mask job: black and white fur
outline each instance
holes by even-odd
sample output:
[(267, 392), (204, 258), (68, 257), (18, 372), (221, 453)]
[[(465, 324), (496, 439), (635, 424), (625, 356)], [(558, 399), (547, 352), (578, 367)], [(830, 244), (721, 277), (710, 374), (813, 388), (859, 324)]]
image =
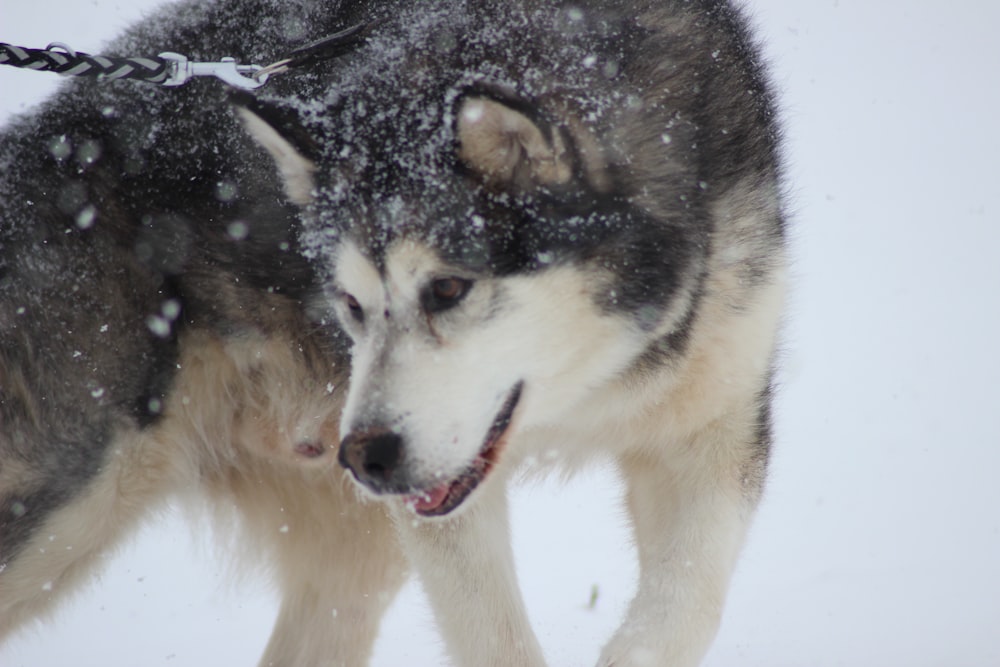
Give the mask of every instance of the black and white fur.
[[(241, 555), (265, 562), (281, 595), (281, 610), (261, 665), (359, 665), (367, 662), (383, 611), (404, 580), (406, 567), (383, 508), (359, 500), (336, 460), (338, 426), (348, 371), (345, 338), (309, 315), (304, 303), (318, 288), (314, 268), (301, 256), (298, 221), (269, 158), (243, 131), (222, 83), (197, 79), (178, 89), (131, 82), (71, 81), (44, 105), (4, 127), (0, 144), (0, 640), (50, 611), (80, 582), (92, 576), (105, 555), (172, 498), (192, 504), (208, 502), (223, 528), (238, 533)], [(165, 8), (109, 46), (105, 53), (135, 56), (176, 50), (200, 61), (232, 56), (242, 62), (271, 62), (304, 43), (372, 18), (370, 7), (316, 1), (224, 0), (208, 4), (199, 0)], [(334, 64), (322, 62), (305, 73), (276, 77), (269, 88), (303, 91)]]
[(352, 339), (352, 372), (342, 422), (341, 460), (362, 486), (391, 508), (404, 549), (423, 581), (454, 656), (461, 665), (542, 665), (517, 589), (508, 537), (505, 483), (521, 465), (556, 449), (571, 467), (601, 455), (615, 458), (623, 475), (639, 553), (640, 583), (626, 619), (605, 649), (598, 665), (697, 665), (716, 631), (729, 578), (762, 487), (770, 442), (770, 380), (784, 288), (784, 249), (777, 130), (756, 52), (738, 11), (721, 2), (503, 3), (441, 1), (402, 11), (345, 62), (323, 98), (250, 100), (244, 112), (249, 128), (277, 158), (291, 195), (304, 209), (306, 251), (323, 275), (325, 307)]
[(413, 563), (426, 589), (454, 659), (459, 665), (541, 665), (543, 661), (517, 589), (508, 537), (505, 483), (515, 471), (555, 450), (570, 469), (601, 455), (615, 458), (622, 472), (641, 565), (638, 594), (598, 665), (697, 665), (716, 630), (729, 577), (764, 481), (769, 443), (770, 376), (783, 290), (784, 252), (777, 140), (770, 97), (743, 19), (727, 2), (513, 2), (339, 3), (225, 0), (152, 19), (115, 44), (122, 53), (181, 51), (196, 58), (267, 62), (301, 43), (364, 20), (379, 19), (367, 43), (342, 59), (274, 82), (258, 99), (239, 99), (244, 124), (275, 159), (278, 169), (245, 137), (216, 83), (200, 82), (169, 91), (121, 83), (72, 83), (44, 107), (3, 131), (0, 203), (0, 638), (47, 611), (138, 523), (169, 497), (206, 497), (225, 521), (236, 514), (253, 550), (274, 564), (283, 607), (261, 665), (365, 664), (380, 616)]

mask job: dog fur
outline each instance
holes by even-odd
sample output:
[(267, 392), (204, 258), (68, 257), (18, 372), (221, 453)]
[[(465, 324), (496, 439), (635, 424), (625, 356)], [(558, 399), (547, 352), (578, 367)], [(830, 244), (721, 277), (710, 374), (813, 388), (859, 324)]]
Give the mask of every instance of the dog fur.
[(123, 53), (175, 51), (256, 62), (362, 20), (377, 19), (373, 33), (352, 54), (276, 80), (257, 98), (239, 97), (239, 117), (276, 166), (240, 132), (234, 113), (212, 81), (168, 91), (124, 83), (70, 83), (55, 99), (4, 131), (0, 255), (0, 637), (46, 612), (138, 523), (170, 497), (205, 496), (224, 521), (235, 514), (255, 551), (274, 565), (283, 606), (261, 665), (365, 665), (381, 614), (412, 564), (421, 578), (456, 664), (467, 666), (543, 665), (518, 589), (508, 535), (506, 482), (553, 450), (570, 469), (610, 456), (621, 470), (641, 568), (638, 592), (598, 666), (697, 665), (717, 631), (728, 581), (764, 481), (770, 438), (770, 380), (785, 277), (778, 139), (770, 96), (743, 18), (727, 2), (513, 2), (341, 3), (225, 0), (152, 19), (114, 44)]
[[(8, 125), (0, 139), (0, 546), (0, 640), (53, 608), (77, 583), (88, 580), (104, 556), (172, 498), (208, 503), (228, 533), (235, 522), (247, 553), (269, 566), (281, 595), (281, 611), (261, 665), (365, 665), (384, 610), (405, 578), (406, 566), (383, 508), (360, 500), (336, 462), (338, 424), (347, 378), (346, 348), (340, 335), (309, 316), (304, 299), (316, 286), (314, 272), (298, 250), (296, 213), (286, 202), (270, 159), (249, 140), (234, 114), (222, 84), (200, 79), (174, 90), (129, 82), (72, 81), (42, 107)], [(221, 1), (169, 7), (123, 36), (105, 52), (134, 55), (176, 50), (198, 58), (275, 59), (310, 39), (342, 29), (358, 18), (352, 9), (322, 2)], [(302, 87), (306, 77), (287, 76), (283, 85)]]
[(622, 472), (639, 553), (640, 585), (625, 620), (602, 654), (598, 665), (698, 665), (717, 629), (729, 578), (762, 487), (769, 447), (770, 376), (784, 289), (783, 229), (774, 109), (739, 12), (721, 2), (515, 3), (440, 2), (402, 11), (345, 62), (321, 99), (264, 98), (246, 102), (247, 126), (272, 153), (303, 211), (306, 251), (322, 272), (325, 292), (316, 309), (331, 313), (352, 339), (352, 372), (342, 420), (340, 459), (365, 489), (391, 507), (406, 554), (420, 575), (453, 654), (462, 666), (541, 665), (543, 661), (517, 591), (509, 543), (504, 483), (525, 463), (557, 450), (571, 468), (597, 456), (612, 456)]

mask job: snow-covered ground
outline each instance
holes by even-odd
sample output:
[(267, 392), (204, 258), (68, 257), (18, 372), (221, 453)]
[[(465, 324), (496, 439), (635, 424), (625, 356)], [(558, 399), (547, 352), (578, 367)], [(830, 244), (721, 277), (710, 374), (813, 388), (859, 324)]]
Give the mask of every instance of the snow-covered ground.
[[(944, 5), (917, 0), (751, 0), (785, 106), (794, 218), (795, 289), (789, 315), (771, 484), (735, 578), (723, 627), (705, 666), (784, 667), (980, 667), (1000, 665), (1000, 305), (1000, 92), (1000, 59), (995, 46), (1000, 4), (969, 0)], [(2, 667), (252, 665), (260, 653), (275, 615), (273, 595), (251, 575), (233, 579), (207, 539), (193, 538), (182, 519), (172, 515), (152, 525), (50, 623), (24, 633), (0, 650)], [(520, 489), (514, 497), (515, 548), (528, 605), (553, 667), (589, 665), (616, 624), (634, 585), (635, 568), (612, 475), (600, 470), (565, 485), (555, 481)], [(0, 40), (30, 47), (61, 40), (89, 53), (155, 3), (150, 0), (61, 0), (40, 4), (0, 0)], [(445, 664), (439, 640), (420, 592), (413, 584), (400, 596), (384, 626), (374, 662), (379, 667)], [(0, 118), (31, 104), (53, 88), (55, 76), (0, 68)]]

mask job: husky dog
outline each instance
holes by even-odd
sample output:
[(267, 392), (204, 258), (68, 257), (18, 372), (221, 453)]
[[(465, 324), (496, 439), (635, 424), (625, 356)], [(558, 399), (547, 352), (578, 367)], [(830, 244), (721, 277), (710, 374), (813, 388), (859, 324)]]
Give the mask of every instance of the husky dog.
[[(41, 616), (96, 567), (101, 558), (171, 497), (208, 497), (224, 526), (237, 522), (248, 543), (244, 551), (260, 555), (275, 573), (282, 599), (279, 617), (261, 665), (365, 665), (384, 609), (406, 576), (389, 518), (378, 504), (360, 502), (349, 478), (336, 461), (339, 422), (348, 370), (344, 337), (310, 317), (303, 303), (316, 288), (315, 273), (300, 253), (295, 209), (284, 200), (281, 183), (268, 156), (246, 135), (220, 82), (199, 79), (177, 89), (130, 82), (72, 81), (40, 109), (4, 128), (0, 144), (0, 641), (28, 621)], [(174, 50), (204, 61), (232, 55), (241, 63), (271, 62), (297, 46), (354, 24), (360, 14), (350, 7), (318, 1), (239, 0), (199, 1), (174, 6), (128, 33), (105, 53), (136, 57)], [(287, 85), (303, 91), (328, 66), (319, 64), (303, 75), (288, 75), (269, 84), (277, 92)]]
[(266, 96), (242, 100), (247, 127), (276, 158), (289, 198), (303, 208), (303, 250), (320, 275), (324, 294), (311, 312), (325, 313), (350, 336), (351, 374), (341, 421), (340, 461), (371, 496), (383, 500), (394, 518), (405, 553), (418, 572), (457, 664), (466, 666), (543, 665), (515, 583), (504, 487), (516, 469), (558, 451), (571, 468), (599, 455), (613, 457), (621, 470), (641, 568), (638, 593), (598, 665), (698, 665), (716, 631), (730, 575), (765, 478), (770, 436), (769, 408), (773, 353), (783, 297), (784, 241), (777, 131), (757, 52), (738, 11), (721, 0), (590, 2), (440, 0), (400, 7), (367, 44), (342, 61), (322, 98)]
[(769, 444), (770, 376), (782, 295), (784, 257), (777, 140), (770, 97), (743, 19), (722, 1), (577, 2), (454, 0), (378, 4), (224, 0), (213, 5), (187, 4), (129, 33), (113, 49), (125, 55), (179, 50), (194, 58), (260, 61), (359, 21), (378, 19), (366, 43), (341, 59), (271, 83), (263, 95), (236, 99), (244, 123), (278, 167), (243, 135), (217, 84), (200, 81), (174, 91), (121, 83), (72, 83), (41, 110), (5, 129), (0, 151), (0, 637), (45, 612), (111, 548), (169, 497), (206, 496), (224, 522), (234, 518), (277, 575), (283, 606), (261, 665), (365, 664), (380, 617), (412, 562), (426, 588), (453, 657), (460, 666), (543, 665), (514, 578), (504, 486), (515, 472), (556, 452), (571, 469), (599, 456), (613, 457), (622, 471), (639, 554), (640, 583), (626, 618), (599, 658), (598, 665), (697, 665), (715, 633), (731, 571), (763, 484)]

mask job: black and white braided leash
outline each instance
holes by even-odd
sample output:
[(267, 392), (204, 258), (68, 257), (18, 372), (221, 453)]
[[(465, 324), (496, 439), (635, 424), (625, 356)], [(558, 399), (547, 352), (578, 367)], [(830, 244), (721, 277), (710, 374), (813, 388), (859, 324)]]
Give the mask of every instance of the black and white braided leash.
[(86, 76), (106, 80), (129, 79), (167, 86), (178, 86), (197, 76), (213, 76), (237, 88), (254, 89), (265, 84), (270, 76), (339, 56), (349, 51), (365, 40), (377, 21), (357, 25), (298, 48), (290, 52), (283, 58), (267, 66), (237, 64), (234, 58), (224, 58), (216, 62), (195, 62), (180, 54), (166, 51), (154, 57), (110, 57), (77, 52), (63, 43), (52, 43), (44, 49), (32, 49), (0, 42), (0, 64), (38, 71), (48, 71), (69, 76)]
[(0, 63), (31, 70), (48, 71), (70, 76), (96, 76), (111, 80), (123, 78), (135, 79), (163, 85), (171, 76), (171, 62), (163, 58), (125, 58), (98, 56), (77, 52), (62, 43), (54, 43), (43, 49), (24, 48), (0, 42)]

